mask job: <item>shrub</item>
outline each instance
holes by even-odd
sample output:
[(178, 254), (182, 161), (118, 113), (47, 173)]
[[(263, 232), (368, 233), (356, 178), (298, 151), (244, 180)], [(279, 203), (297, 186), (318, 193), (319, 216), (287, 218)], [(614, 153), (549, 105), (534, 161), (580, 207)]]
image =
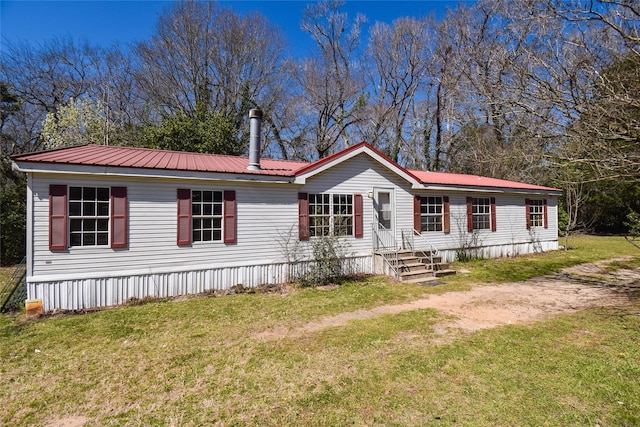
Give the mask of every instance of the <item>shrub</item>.
[(323, 236), (311, 240), (312, 252), (312, 260), (309, 269), (300, 278), (301, 285), (305, 287), (325, 285), (339, 281), (346, 274), (345, 267), (348, 244), (336, 236)]

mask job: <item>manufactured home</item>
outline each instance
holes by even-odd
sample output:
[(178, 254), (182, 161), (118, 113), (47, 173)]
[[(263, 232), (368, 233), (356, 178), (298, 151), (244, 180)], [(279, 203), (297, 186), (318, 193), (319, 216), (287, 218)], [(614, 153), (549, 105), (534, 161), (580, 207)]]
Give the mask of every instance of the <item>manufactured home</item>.
[[(27, 174), (27, 298), (42, 300), (44, 311), (118, 305), (132, 298), (163, 297), (227, 289), (239, 284), (245, 287), (287, 282), (313, 262), (310, 248), (315, 240), (331, 234), (347, 248), (344, 256), (349, 273), (389, 274), (402, 279), (426, 280), (425, 275), (437, 275), (437, 263), (451, 261), (463, 250), (482, 257), (499, 257), (558, 249), (557, 202), (560, 189), (477, 176), (424, 171), (407, 170), (364, 142), (312, 163), (260, 158), (260, 111), (251, 110), (250, 157), (241, 157), (98, 145), (77, 146), (14, 156), (15, 167)], [(411, 265), (401, 257), (410, 251)], [(415, 261), (423, 266), (416, 274)]]

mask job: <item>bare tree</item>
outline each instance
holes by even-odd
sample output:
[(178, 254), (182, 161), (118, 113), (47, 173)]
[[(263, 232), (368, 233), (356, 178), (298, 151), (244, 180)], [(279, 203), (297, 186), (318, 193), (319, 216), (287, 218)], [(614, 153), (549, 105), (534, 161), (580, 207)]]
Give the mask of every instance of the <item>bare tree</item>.
[(364, 104), (363, 100), (364, 82), (362, 75), (362, 68), (358, 61), (357, 54), (360, 47), (360, 34), (361, 26), (365, 19), (363, 15), (357, 15), (353, 21), (349, 20), (347, 14), (339, 11), (342, 1), (330, 0), (310, 5), (306, 8), (301, 26), (307, 31), (316, 43), (317, 53), (300, 64), (295, 75), (299, 85), (307, 110), (302, 112), (313, 125), (311, 131), (314, 146), (318, 157), (325, 157), (338, 147), (341, 140), (343, 146), (348, 146), (350, 142), (349, 133), (350, 129), (358, 120), (357, 112)]
[(137, 145), (137, 129), (144, 123), (148, 107), (141, 98), (135, 79), (136, 68), (132, 56), (124, 46), (114, 45), (102, 51), (96, 67), (98, 73), (97, 82), (90, 87), (90, 95), (93, 100), (103, 106), (104, 110), (102, 114), (104, 118), (105, 138), (105, 143), (112, 145)]
[(272, 25), (261, 14), (251, 14), (241, 17), (229, 11), (225, 11), (221, 16), (220, 26), (217, 30), (217, 35), (213, 65), (212, 95), (215, 108), (244, 122), (243, 117), (250, 108), (258, 106), (266, 110), (272, 105), (282, 89), (281, 82), (289, 69), (283, 55), (284, 43), (280, 30)]
[(580, 96), (573, 99), (576, 113), (564, 132), (566, 142), (558, 149), (562, 161), (589, 166), (591, 180), (624, 179), (640, 182), (640, 52), (640, 8), (633, 2), (610, 0), (565, 2), (551, 1), (547, 3), (548, 10), (561, 20), (574, 27), (582, 30), (582, 37), (591, 46), (597, 46), (598, 61), (592, 61), (584, 67), (584, 88)]
[(390, 156), (395, 161), (399, 160), (401, 149), (407, 144), (411, 131), (406, 128), (413, 126), (411, 114), (420, 88), (424, 85), (431, 53), (432, 37), (426, 22), (410, 18), (402, 18), (395, 21), (392, 26), (379, 22), (371, 27), (367, 56), (370, 66), (368, 74), (372, 100), (366, 110), (361, 125), (367, 140)]
[(282, 52), (284, 44), (279, 30), (258, 14), (239, 16), (230, 10), (222, 8), (216, 3), (191, 0), (174, 4), (159, 20), (157, 30), (150, 40), (139, 44), (136, 50), (140, 64), (136, 79), (144, 98), (158, 117), (152, 115), (151, 119), (172, 117), (177, 114), (196, 119), (201, 118), (207, 112), (222, 114), (230, 119), (238, 130), (245, 125), (244, 116), (251, 107), (273, 104), (271, 91), (284, 69)]
[[(420, 94), (421, 101), (414, 104), (412, 115), (416, 124), (411, 136), (412, 144), (415, 148), (411, 155), (413, 166), (430, 170), (444, 170), (449, 163), (450, 149), (452, 138), (459, 124), (456, 113), (456, 106), (462, 104), (461, 90), (459, 90), (462, 70), (460, 65), (465, 57), (460, 51), (456, 35), (460, 30), (461, 20), (452, 19), (451, 15), (441, 22), (437, 22), (432, 19), (426, 21), (434, 38), (431, 56), (425, 59), (429, 65), (425, 83), (422, 87), (424, 92)], [(454, 14), (468, 14), (469, 10), (461, 6)]]
[(637, 3), (627, 0), (574, 0), (570, 1), (548, 0), (547, 3), (548, 8), (563, 19), (575, 22), (583, 22), (601, 24), (607, 27), (616, 33), (618, 39), (624, 43), (626, 47), (637, 55), (640, 55), (640, 28), (638, 24), (640, 20), (640, 7)]
[(78, 43), (68, 39), (55, 39), (37, 48), (24, 44), (8, 44), (6, 53), (0, 63), (0, 80), (7, 82), (11, 90), (21, 101), (21, 107), (5, 124), (5, 132), (12, 135), (14, 146), (10, 149), (15, 153), (30, 151), (41, 148), (40, 129), (44, 117), (49, 113), (56, 119), (58, 109), (72, 98), (79, 98), (87, 94), (96, 77), (95, 60), (97, 50), (86, 42)]
[(158, 115), (168, 117), (180, 113), (186, 116), (195, 117), (198, 104), (210, 108), (212, 103), (211, 87), (213, 78), (211, 70), (216, 52), (214, 48), (216, 28), (222, 12), (215, 2), (199, 3), (188, 1), (175, 4), (160, 16), (155, 34), (149, 40), (139, 43), (136, 50), (140, 64), (136, 74), (136, 81), (147, 103), (152, 106)]
[[(535, 26), (532, 21), (517, 21), (511, 18), (510, 8), (499, 2), (486, 1), (478, 3), (473, 9), (459, 10), (449, 17), (449, 26), (457, 42), (449, 44), (451, 53), (457, 57), (455, 72), (461, 73), (456, 80), (458, 88), (464, 95), (456, 106), (457, 127), (448, 144), (449, 168), (455, 171), (480, 174), (511, 179), (532, 179), (527, 169), (536, 162), (527, 162), (526, 154), (530, 146), (536, 142), (531, 131), (535, 124), (534, 118), (523, 105), (523, 97), (527, 90), (527, 81), (523, 80), (515, 63), (521, 60), (526, 51), (527, 40), (532, 37)], [(443, 141), (438, 141), (438, 147), (444, 145)]]
[(263, 129), (266, 136), (266, 143), (262, 150), (274, 156), (284, 159), (307, 160), (313, 157), (315, 149), (307, 137), (311, 132), (311, 126), (307, 121), (304, 113), (307, 109), (303, 99), (299, 94), (299, 89), (293, 75), (295, 65), (291, 61), (289, 73), (283, 73), (279, 83), (277, 95), (273, 97), (271, 103), (263, 106)]

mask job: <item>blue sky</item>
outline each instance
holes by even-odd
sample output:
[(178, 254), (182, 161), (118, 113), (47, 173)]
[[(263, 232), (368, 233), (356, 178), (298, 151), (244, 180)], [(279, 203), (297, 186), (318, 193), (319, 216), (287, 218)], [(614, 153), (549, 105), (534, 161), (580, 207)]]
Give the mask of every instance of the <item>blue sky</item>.
[[(159, 14), (172, 3), (168, 1), (147, 0), (127, 1), (54, 1), (0, 0), (0, 31), (3, 45), (6, 40), (12, 43), (22, 41), (35, 45), (42, 44), (55, 37), (70, 36), (76, 39), (84, 38), (97, 45), (107, 46), (117, 41), (123, 44), (127, 44), (148, 38), (153, 32)], [(230, 7), (240, 14), (251, 12), (260, 12), (272, 22), (283, 30), (290, 46), (294, 48), (297, 55), (304, 55), (311, 43), (308, 35), (300, 30), (300, 21), (304, 7), (309, 2), (300, 0), (260, 1), (231, 0), (219, 2)], [(441, 16), (448, 7), (453, 8), (457, 2), (440, 0), (424, 1), (400, 1), (348, 0), (344, 10), (352, 16), (359, 12), (365, 14), (371, 23), (378, 21), (390, 22), (401, 16), (421, 17), (433, 12)]]

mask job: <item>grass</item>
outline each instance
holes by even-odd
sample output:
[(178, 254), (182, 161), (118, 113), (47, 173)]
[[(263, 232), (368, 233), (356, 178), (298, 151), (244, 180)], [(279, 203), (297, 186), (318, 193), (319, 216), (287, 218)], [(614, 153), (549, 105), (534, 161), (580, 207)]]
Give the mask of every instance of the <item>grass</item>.
[[(493, 260), (475, 260), (465, 263), (454, 264), (454, 268), (469, 270), (468, 274), (453, 276), (448, 282), (460, 285), (482, 282), (501, 283), (524, 280), (558, 271), (563, 268), (570, 267), (575, 265), (613, 258), (632, 257), (640, 258), (640, 251), (622, 237), (614, 236), (595, 236), (582, 235), (569, 238), (568, 249), (531, 255)], [(617, 268), (614, 264), (611, 268)]]
[(3, 283), (10, 278), (13, 271), (13, 267), (6, 267), (2, 266), (4, 267), (0, 267), (0, 283)]
[[(9, 267), (5, 266), (1, 266), (3, 267), (0, 267), (0, 291), (4, 290), (5, 283), (10, 279), (12, 274), (14, 270), (14, 267), (10, 266)], [(0, 302), (4, 296), (5, 295), (0, 295)]]
[(380, 278), (349, 282), (334, 290), (300, 289), (284, 296), (277, 294), (246, 294), (162, 302), (104, 310), (84, 315), (44, 318), (33, 321), (0, 316), (0, 425), (42, 425), (71, 416), (87, 416), (89, 425), (391, 425), (537, 425), (558, 426), (571, 425), (640, 426), (640, 302), (623, 307), (597, 309), (558, 317), (528, 326), (505, 326), (464, 336), (444, 345), (434, 345), (434, 326), (443, 318), (434, 310), (420, 310), (358, 321), (295, 338), (265, 340), (255, 335), (279, 327), (297, 327), (322, 316), (417, 299), (425, 294), (463, 288), (473, 281), (512, 281), (584, 262), (627, 255), (633, 257), (612, 268), (637, 268), (640, 253), (620, 246), (618, 238), (582, 238), (573, 240), (571, 251), (463, 265), (471, 273), (432, 288), (392, 283)]

